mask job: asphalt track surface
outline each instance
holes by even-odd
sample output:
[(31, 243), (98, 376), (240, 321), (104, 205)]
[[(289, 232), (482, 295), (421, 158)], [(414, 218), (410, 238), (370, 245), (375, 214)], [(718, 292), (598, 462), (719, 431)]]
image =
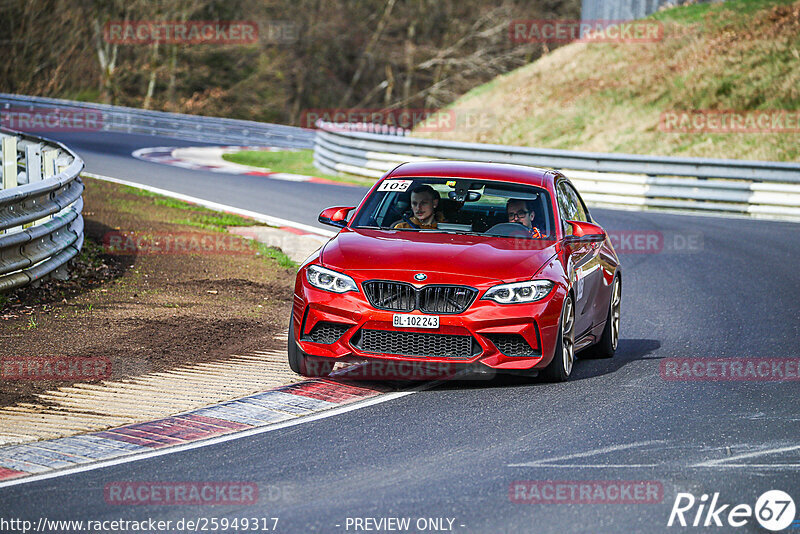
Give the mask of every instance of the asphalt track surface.
[(206, 146), (206, 143), (147, 136), (101, 132), (69, 133), (50, 133), (41, 135), (63, 142), (78, 153), (85, 160), (87, 172), (115, 177), (220, 203), (332, 230), (317, 222), (317, 215), (325, 208), (336, 204), (356, 206), (368, 189), (358, 187), (269, 179), (263, 176), (239, 175), (197, 171), (140, 160), (131, 157), (131, 153), (140, 148), (160, 146), (176, 147), (191, 146)]
[[(518, 379), (445, 383), (395, 400), (263, 434), (120, 465), (0, 489), (0, 517), (64, 519), (147, 519), (279, 517), (277, 532), (356, 532), (346, 518), (392, 517), (454, 518), (454, 532), (656, 532), (685, 530), (665, 525), (678, 492), (719, 494), (719, 504), (753, 504), (764, 491), (778, 488), (791, 494), (800, 509), (800, 383), (796, 381), (666, 381), (658, 367), (663, 358), (743, 357), (786, 358), (800, 356), (800, 226), (789, 223), (594, 209), (593, 217), (608, 230), (661, 232), (666, 236), (701, 235), (702, 244), (694, 250), (623, 254), (623, 302), (621, 342), (612, 360), (579, 360), (568, 383), (554, 384)], [(356, 203), (364, 192), (359, 188), (285, 182), (265, 178), (190, 171), (129, 159), (130, 151), (146, 146), (178, 146), (192, 143), (127, 135), (59, 135), (85, 158), (88, 170), (311, 224), (322, 206)], [(248, 506), (116, 506), (104, 502), (104, 485), (121, 481), (245, 481), (260, 484), (259, 503)], [(509, 486), (519, 480), (554, 481), (654, 481), (663, 485), (663, 501), (653, 504), (522, 504), (511, 501)], [(714, 532), (763, 532), (752, 517), (743, 528), (711, 527)], [(697, 505), (685, 517), (693, 521)]]

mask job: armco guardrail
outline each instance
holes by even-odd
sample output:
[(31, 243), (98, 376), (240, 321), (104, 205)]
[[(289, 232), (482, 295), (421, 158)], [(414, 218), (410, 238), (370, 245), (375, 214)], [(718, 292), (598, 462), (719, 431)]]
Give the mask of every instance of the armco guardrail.
[(593, 205), (633, 209), (674, 209), (716, 213), (742, 214), (760, 217), (800, 220), (800, 163), (795, 163), (595, 153), (486, 144), (431, 140), (397, 135), (385, 135), (363, 132), (363, 128), (319, 122), (314, 152), (315, 166), (328, 173), (342, 173), (378, 178), (401, 162), (437, 159), (452, 159), (516, 164), (559, 169), (573, 181), (586, 201)]
[[(293, 148), (313, 148), (315, 131), (297, 127), (241, 120), (163, 112), (100, 104), (31, 96), (0, 93), (0, 124), (11, 128), (36, 131), (65, 128), (57, 122), (68, 122), (71, 117), (81, 121), (81, 129), (114, 132), (162, 136), (209, 143), (275, 146)], [(35, 120), (43, 124), (44, 128), (38, 129), (26, 126), (36, 124)], [(58, 116), (58, 112), (74, 114), (65, 118)], [(49, 119), (54, 126), (46, 124)], [(90, 113), (89, 121), (84, 121)]]
[(84, 187), (79, 177), (84, 163), (77, 155), (61, 144), (17, 132), (0, 129), (2, 144), (2, 180), (0, 184), (0, 292), (40, 280), (47, 275), (59, 277), (65, 275), (65, 264), (79, 252), (83, 243), (82, 194)]

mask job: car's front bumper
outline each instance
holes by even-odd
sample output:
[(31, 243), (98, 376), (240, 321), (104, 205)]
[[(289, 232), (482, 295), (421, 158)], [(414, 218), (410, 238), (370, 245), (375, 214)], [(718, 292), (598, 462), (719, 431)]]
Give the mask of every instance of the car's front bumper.
[[(301, 350), (310, 356), (341, 361), (362, 361), (427, 362), (424, 367), (429, 369), (438, 365), (484, 367), (505, 371), (540, 369), (552, 360), (555, 347), (562, 304), (566, 289), (557, 284), (544, 299), (533, 303), (504, 305), (481, 299), (483, 291), (464, 313), (439, 315), (439, 329), (397, 328), (392, 325), (395, 312), (372, 308), (362, 292), (338, 294), (320, 290), (309, 285), (303, 276), (296, 284), (293, 307), (294, 336)], [(425, 315), (417, 310), (411, 314)], [(471, 338), (467, 346), (465, 338)]]

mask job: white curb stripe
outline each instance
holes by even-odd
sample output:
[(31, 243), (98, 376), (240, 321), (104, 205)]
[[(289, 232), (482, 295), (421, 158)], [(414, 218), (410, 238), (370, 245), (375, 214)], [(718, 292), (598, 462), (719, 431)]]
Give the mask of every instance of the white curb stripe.
[(417, 389), (409, 391), (383, 394), (363, 401), (357, 401), (351, 404), (310, 415), (298, 417), (287, 421), (228, 434), (203, 440), (135, 454), (119, 458), (32, 476), (0, 482), (0, 488), (29, 483), (103, 468), (193, 449), (230, 441), (302, 424), (338, 415), (362, 408), (386, 402), (416, 393)]

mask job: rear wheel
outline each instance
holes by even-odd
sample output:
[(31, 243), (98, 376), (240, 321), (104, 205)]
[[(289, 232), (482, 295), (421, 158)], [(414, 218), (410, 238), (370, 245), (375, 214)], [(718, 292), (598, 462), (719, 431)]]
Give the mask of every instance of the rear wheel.
[(291, 317), (290, 317), (287, 352), (289, 365), (292, 371), (298, 374), (308, 377), (321, 377), (326, 376), (333, 370), (334, 362), (326, 358), (315, 358), (304, 353), (298, 346), (295, 340), (294, 331)]
[(574, 350), (574, 327), (575, 321), (574, 304), (573, 299), (571, 294), (567, 294), (562, 310), (558, 337), (555, 349), (555, 353), (552, 361), (544, 370), (542, 374), (547, 381), (558, 382), (566, 381), (570, 375), (575, 361)]
[(588, 348), (581, 356), (585, 358), (609, 358), (613, 356), (618, 345), (620, 328), (621, 306), (621, 282), (619, 276), (614, 279), (606, 323), (600, 339), (596, 344)]

